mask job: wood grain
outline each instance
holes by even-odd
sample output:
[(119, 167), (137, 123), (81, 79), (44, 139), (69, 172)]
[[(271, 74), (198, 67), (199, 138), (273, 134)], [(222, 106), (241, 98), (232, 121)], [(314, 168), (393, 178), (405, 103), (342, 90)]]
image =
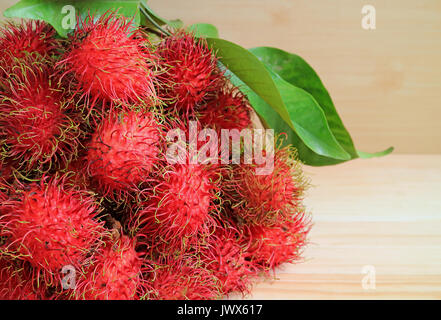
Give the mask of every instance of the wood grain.
[[(283, 266), (277, 273), (277, 279), (260, 283), (254, 289), (248, 298), (263, 299), (441, 299), (441, 155), (392, 155), (384, 158), (368, 160), (358, 160), (338, 166), (317, 168), (305, 167), (314, 185), (309, 191), (306, 201), (307, 208), (313, 213), (314, 225), (310, 234), (310, 243), (304, 253), (306, 262)], [(362, 279), (366, 276), (362, 272), (362, 268), (367, 265), (374, 266), (376, 273), (376, 289), (363, 290)]]

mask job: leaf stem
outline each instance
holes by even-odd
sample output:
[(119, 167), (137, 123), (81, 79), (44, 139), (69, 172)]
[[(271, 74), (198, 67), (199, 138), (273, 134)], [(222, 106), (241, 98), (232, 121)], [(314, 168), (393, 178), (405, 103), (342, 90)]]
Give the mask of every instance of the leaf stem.
[(156, 23), (152, 17), (151, 17), (143, 6), (144, 6), (143, 2), (141, 2), (140, 10), (149, 21), (151, 23), (160, 31), (164, 34), (168, 36), (171, 36), (171, 33), (163, 29), (160, 25)]

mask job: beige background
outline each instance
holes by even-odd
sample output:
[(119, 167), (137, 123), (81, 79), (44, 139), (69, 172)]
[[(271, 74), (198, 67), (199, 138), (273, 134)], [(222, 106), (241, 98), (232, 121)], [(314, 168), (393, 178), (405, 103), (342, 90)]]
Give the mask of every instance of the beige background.
[[(260, 46), (274, 46), (301, 55), (315, 68), (330, 92), (346, 126), (352, 134), (358, 148), (365, 151), (376, 151), (394, 145), (397, 153), (441, 153), (441, 58), (441, 0), (371, 0), (367, 1), (353, 0), (182, 0), (149, 0), (150, 6), (160, 15), (167, 18), (180, 18), (187, 24), (198, 22), (214, 23), (219, 29), (222, 37), (247, 47)], [(374, 4), (377, 14), (377, 29), (368, 31), (361, 28), (361, 7), (366, 4)], [(0, 6), (2, 11), (16, 1), (2, 0)]]

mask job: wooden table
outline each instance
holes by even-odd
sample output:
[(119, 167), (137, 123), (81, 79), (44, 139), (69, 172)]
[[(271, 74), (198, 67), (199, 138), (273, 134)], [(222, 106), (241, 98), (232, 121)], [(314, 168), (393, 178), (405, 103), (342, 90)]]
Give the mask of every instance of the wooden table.
[(307, 207), (313, 214), (315, 224), (310, 234), (310, 244), (305, 251), (306, 263), (285, 265), (277, 271), (277, 280), (267, 280), (256, 285), (250, 298), (257, 299), (441, 299), (441, 155), (391, 155), (385, 158), (352, 161), (342, 165), (327, 167), (305, 167), (313, 185), (309, 191), (306, 203)]

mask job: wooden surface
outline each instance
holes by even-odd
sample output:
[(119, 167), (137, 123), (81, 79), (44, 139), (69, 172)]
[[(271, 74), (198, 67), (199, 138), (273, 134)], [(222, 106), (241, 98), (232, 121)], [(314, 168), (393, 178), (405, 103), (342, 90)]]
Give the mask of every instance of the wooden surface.
[[(309, 191), (306, 202), (308, 210), (312, 212), (315, 223), (310, 234), (310, 243), (305, 251), (306, 262), (300, 264), (286, 265), (277, 271), (277, 280), (264, 282), (257, 285), (249, 298), (262, 299), (441, 299), (441, 155), (393, 155), (384, 158), (367, 160), (358, 160), (337, 166), (317, 168), (305, 167), (314, 185)], [(375, 268), (376, 282), (375, 289), (363, 290), (362, 279), (367, 275), (362, 273), (363, 266), (371, 266)]]

